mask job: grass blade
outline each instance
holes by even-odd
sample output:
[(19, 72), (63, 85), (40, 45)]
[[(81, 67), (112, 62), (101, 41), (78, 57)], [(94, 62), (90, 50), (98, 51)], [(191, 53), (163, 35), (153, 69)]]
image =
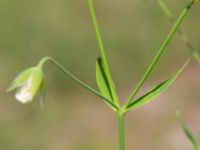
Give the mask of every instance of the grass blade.
[(177, 78), (185, 67), (186, 67), (189, 62), (189, 59), (175, 74), (168, 79), (158, 85), (151, 90), (149, 91), (145, 94), (134, 101), (128, 105), (126, 109), (129, 110), (133, 110), (142, 106), (146, 104), (155, 99), (155, 98), (163, 93)]
[(200, 150), (200, 146), (195, 138), (189, 129), (184, 122), (181, 116), (181, 113), (178, 111), (176, 114), (177, 119), (178, 119), (181, 126), (186, 136), (192, 145), (193, 146), (193, 150)]

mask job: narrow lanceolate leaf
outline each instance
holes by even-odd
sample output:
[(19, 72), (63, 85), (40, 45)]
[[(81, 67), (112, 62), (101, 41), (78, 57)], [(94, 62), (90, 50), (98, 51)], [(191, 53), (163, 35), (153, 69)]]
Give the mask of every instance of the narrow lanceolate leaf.
[(106, 103), (110, 108), (115, 110), (117, 109), (113, 107), (110, 103), (114, 104), (114, 100), (111, 89), (110, 85), (108, 81), (107, 75), (106, 75), (103, 63), (101, 58), (100, 56), (97, 60), (96, 65), (96, 81), (99, 89), (104, 96), (109, 100), (110, 100), (109, 103), (107, 101)]
[(176, 113), (177, 119), (178, 119), (185, 134), (188, 139), (192, 145), (193, 146), (193, 150), (200, 150), (200, 145), (199, 144), (189, 129), (184, 122), (181, 116), (180, 112), (178, 112)]
[(155, 99), (155, 98), (163, 93), (177, 78), (182, 71), (187, 65), (189, 61), (189, 59), (175, 74), (168, 79), (158, 85), (149, 91), (145, 94), (134, 101), (127, 106), (127, 110), (133, 110), (146, 104)]
[(96, 81), (99, 89), (103, 95), (112, 101), (113, 99), (113, 98), (110, 85), (109, 84), (108, 79), (106, 75), (103, 63), (101, 57), (98, 57), (96, 64)]

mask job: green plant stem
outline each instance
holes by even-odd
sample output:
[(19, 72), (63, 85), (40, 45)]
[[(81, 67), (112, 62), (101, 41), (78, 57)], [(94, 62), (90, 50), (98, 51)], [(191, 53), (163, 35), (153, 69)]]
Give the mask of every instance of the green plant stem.
[(194, 3), (192, 0), (184, 9), (183, 11), (176, 22), (175, 23), (165, 40), (156, 54), (153, 59), (151, 63), (144, 74), (139, 82), (136, 86), (136, 88), (135, 88), (130, 96), (127, 101), (125, 105), (124, 104), (125, 108), (125, 110), (127, 106), (132, 102), (134, 98), (145, 82), (151, 73), (153, 69), (156, 65), (161, 56), (165, 50), (169, 43), (172, 39), (175, 33), (178, 29), (186, 16)]
[(49, 57), (45, 57), (42, 59), (41, 60), (38, 65), (39, 67), (43, 67), (44, 63), (48, 61), (52, 62), (55, 65), (64, 73), (70, 78), (80, 85), (88, 90), (94, 94), (98, 96), (108, 103), (117, 111), (119, 110), (118, 106), (117, 106), (110, 100), (97, 91), (92, 88), (88, 85), (76, 77), (72, 74), (66, 69), (55, 60), (53, 58)]
[(118, 130), (119, 134), (118, 132), (119, 136), (119, 150), (125, 150), (125, 115), (122, 113), (118, 112)]
[(107, 57), (105, 51), (105, 50), (102, 39), (101, 34), (98, 23), (97, 21), (95, 12), (93, 4), (93, 0), (88, 0), (89, 7), (92, 18), (93, 23), (96, 34), (97, 39), (99, 46), (102, 58), (105, 68), (105, 70), (108, 80), (111, 90), (114, 102), (117, 106), (119, 106), (119, 102), (116, 91), (115, 92), (115, 88), (113, 84), (112, 77), (110, 71), (109, 65), (108, 64)]

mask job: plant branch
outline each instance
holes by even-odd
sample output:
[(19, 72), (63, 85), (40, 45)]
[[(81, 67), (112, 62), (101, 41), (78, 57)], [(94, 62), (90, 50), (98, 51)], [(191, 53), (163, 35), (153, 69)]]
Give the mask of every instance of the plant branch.
[(192, 0), (187, 6), (186, 4), (186, 6), (181, 14), (175, 23), (165, 40), (158, 51), (157, 52), (153, 59), (151, 63), (144, 74), (139, 82), (136, 86), (136, 87), (133, 91), (131, 95), (129, 97), (125, 105), (124, 106), (126, 109), (126, 106), (130, 104), (133, 100), (136, 95), (143, 85), (149, 76), (159, 60), (169, 43), (172, 39), (174, 35), (178, 29), (188, 13), (189, 13), (189, 11), (194, 3)]

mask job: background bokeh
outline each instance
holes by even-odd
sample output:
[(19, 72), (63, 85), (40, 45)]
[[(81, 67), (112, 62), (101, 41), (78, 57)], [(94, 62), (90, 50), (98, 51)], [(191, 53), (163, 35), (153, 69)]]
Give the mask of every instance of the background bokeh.
[[(47, 85), (47, 91), (44, 108), (40, 109), (39, 101), (37, 97), (31, 104), (22, 105), (14, 99), (13, 93), (7, 94), (5, 90), (16, 75), (22, 70), (36, 64), (43, 56), (52, 56), (75, 75), (96, 89), (95, 74), (95, 63), (96, 59), (99, 55), (99, 49), (96, 40), (88, 9), (87, 0), (78, 1), (73, 0), (0, 0), (0, 150), (117, 150), (117, 138), (116, 115), (110, 110), (106, 106), (101, 100), (93, 95), (70, 80), (54, 66), (50, 64), (45, 65), (45, 74)], [(112, 72), (113, 77), (116, 82), (117, 90), (122, 101), (127, 98), (133, 88), (138, 81), (172, 26), (163, 14), (157, 4), (157, 0), (94, 0), (98, 19), (100, 25)], [(183, 133), (175, 117), (175, 110), (181, 110), (185, 119), (195, 136), (200, 140), (200, 108), (200, 80), (199, 76), (200, 72), (198, 65), (193, 59), (177, 81), (161, 96), (151, 103), (139, 109), (129, 113), (126, 120), (126, 134), (127, 150), (191, 150), (192, 148)], [(177, 70), (191, 55), (187, 48), (177, 34), (173, 39), (150, 78), (144, 86), (143, 91), (147, 90), (152, 86), (160, 82), (165, 79)], [(181, 27), (192, 41), (198, 51), (200, 48), (200, 23), (199, 19), (200, 7), (198, 5), (193, 8)], [(165, 0), (177, 18), (187, 1), (185, 0)]]

